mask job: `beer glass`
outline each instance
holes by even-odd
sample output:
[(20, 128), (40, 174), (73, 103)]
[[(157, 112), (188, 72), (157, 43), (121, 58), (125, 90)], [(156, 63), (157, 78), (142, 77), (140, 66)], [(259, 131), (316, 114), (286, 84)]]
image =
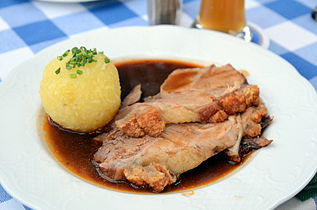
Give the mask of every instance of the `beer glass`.
[(251, 33), (249, 29), (246, 24), (245, 15), (244, 0), (201, 0), (201, 3), (199, 15), (196, 20), (193, 26), (197, 28), (210, 29), (219, 31), (234, 35), (242, 38), (248, 41), (251, 41)]

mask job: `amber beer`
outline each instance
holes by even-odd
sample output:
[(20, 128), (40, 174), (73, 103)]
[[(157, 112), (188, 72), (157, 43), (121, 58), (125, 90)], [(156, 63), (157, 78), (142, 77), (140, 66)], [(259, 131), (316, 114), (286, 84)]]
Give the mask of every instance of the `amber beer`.
[(245, 16), (244, 4), (244, 0), (201, 0), (201, 4), (200, 11), (198, 19), (198, 23), (202, 28), (211, 29), (228, 33), (233, 34), (237, 34), (241, 32), (246, 25)]

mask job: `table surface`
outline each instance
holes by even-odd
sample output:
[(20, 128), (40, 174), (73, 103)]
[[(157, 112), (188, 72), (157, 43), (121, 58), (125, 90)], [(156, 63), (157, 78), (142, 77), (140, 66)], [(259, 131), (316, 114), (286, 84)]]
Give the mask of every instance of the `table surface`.
[[(36, 53), (49, 46), (85, 32), (101, 28), (113, 28), (136, 25), (141, 26), (148, 26), (146, 0), (106, 0), (97, 2), (77, 3), (52, 3), (40, 1), (20, 0), (0, 0), (0, 81), (4, 80), (6, 76), (14, 66), (30, 58)], [(317, 0), (246, 0), (246, 8), (247, 20), (259, 27), (270, 39), (269, 49), (294, 65), (299, 72), (303, 76), (317, 89), (317, 24), (310, 16), (312, 9), (317, 6)], [(189, 27), (199, 12), (200, 0), (183, 0), (183, 12), (180, 25)], [(276, 209), (302, 209), (317, 210), (317, 196), (304, 202), (293, 198)], [(0, 210), (8, 210), (29, 209), (6, 193), (0, 184)]]

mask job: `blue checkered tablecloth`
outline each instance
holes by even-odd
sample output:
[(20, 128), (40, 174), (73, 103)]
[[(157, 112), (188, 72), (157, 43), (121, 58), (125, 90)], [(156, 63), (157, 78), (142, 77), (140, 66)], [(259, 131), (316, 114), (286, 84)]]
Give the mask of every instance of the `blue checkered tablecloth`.
[[(136, 25), (147, 26), (147, 9), (146, 0), (106, 0), (97, 2), (81, 3), (52, 3), (34, 0), (0, 0), (0, 81), (6, 78), (6, 76), (14, 66), (28, 59), (41, 50), (60, 41), (68, 39), (81, 33), (101, 28), (112, 28)], [(303, 76), (317, 89), (317, 24), (310, 16), (312, 9), (317, 6), (317, 0), (246, 0), (246, 11), (248, 20), (261, 28), (270, 39), (269, 49), (292, 63)], [(189, 27), (199, 12), (200, 0), (183, 0), (183, 13), (181, 21), (181, 25)], [(0, 185), (0, 210), (7, 210), (30, 209), (11, 197)], [(294, 198), (283, 204), (277, 209), (307, 209), (316, 210), (317, 197), (302, 202)]]

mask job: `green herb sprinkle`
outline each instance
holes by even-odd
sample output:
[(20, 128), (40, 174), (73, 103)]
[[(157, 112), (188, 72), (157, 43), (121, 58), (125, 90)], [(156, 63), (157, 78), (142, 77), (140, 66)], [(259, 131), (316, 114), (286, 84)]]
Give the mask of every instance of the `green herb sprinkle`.
[[(65, 65), (66, 65), (66, 69), (69, 70), (79, 67), (83, 67), (88, 63), (97, 62), (97, 61), (94, 56), (98, 54), (100, 54), (104, 55), (104, 51), (97, 52), (96, 48), (90, 49), (85, 48), (87, 47), (82, 46), (80, 47), (75, 47), (70, 50), (65, 51), (61, 56), (57, 56), (57, 60), (61, 61), (71, 53), (72, 56)], [(83, 71), (78, 69), (75, 73), (70, 74), (71, 79), (72, 78), (76, 78), (78, 74), (79, 75), (83, 74)], [(107, 56), (104, 60), (105, 63), (110, 63), (110, 60)], [(60, 68), (55, 71), (56, 75), (60, 73)]]
[(58, 68), (55, 72), (55, 74), (59, 74), (60, 72), (60, 68)]
[(75, 72), (79, 75), (80, 75), (84, 72), (82, 70), (78, 70)]
[(107, 56), (104, 60), (105, 63), (109, 63), (110, 61), (110, 60)]
[(70, 78), (76, 78), (77, 76), (77, 74), (73, 73), (74, 74), (70, 74)]

